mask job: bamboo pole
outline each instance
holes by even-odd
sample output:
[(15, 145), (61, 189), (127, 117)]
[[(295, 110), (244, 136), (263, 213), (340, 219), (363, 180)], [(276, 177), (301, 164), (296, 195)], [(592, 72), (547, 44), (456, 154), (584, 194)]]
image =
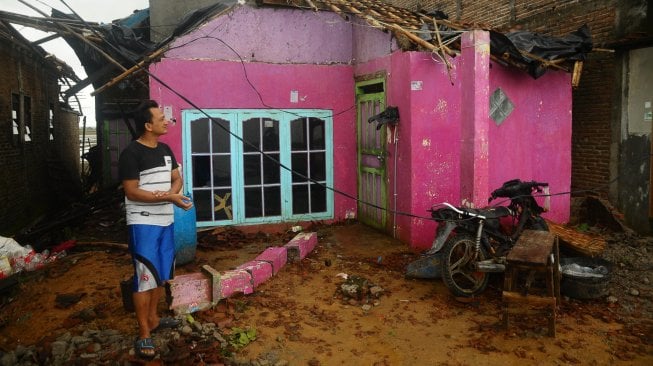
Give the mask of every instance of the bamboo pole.
[(576, 61), (574, 65), (574, 67), (572, 77), (572, 87), (576, 89), (579, 85), (580, 79), (582, 73), (583, 65), (583, 61)]
[(426, 41), (412, 33), (407, 31), (400, 27), (394, 24), (389, 24), (388, 27), (398, 32), (403, 34), (410, 39), (421, 46), (427, 48), (427, 49), (432, 51), (436, 49), (436, 46)]
[[(450, 56), (454, 57), (457, 55), (452, 50), (442, 43), (441, 37), (439, 32), (439, 28), (437, 22), (435, 18), (433, 18), (433, 22), (438, 43), (439, 48), (445, 53)], [(450, 67), (450, 63), (447, 61), (445, 61), (448, 67)]]
[[(438, 42), (439, 50), (435, 51), (437, 55), (441, 58), (444, 63), (447, 70), (448, 76), (452, 85), (454, 84), (452, 77), (451, 72), (452, 65), (447, 58), (447, 56), (451, 51), (444, 45), (442, 43), (437, 22), (435, 18), (433, 18), (434, 30), (435, 30), (437, 42)], [(439, 53), (442, 52), (442, 55)]]
[(139, 69), (143, 67), (146, 63), (157, 57), (167, 50), (167, 46), (157, 50), (150, 55), (145, 57), (144, 59), (137, 64), (116, 77), (112, 79), (103, 85), (99, 88), (91, 92), (90, 95), (94, 96), (98, 94), (129, 76)]
[(316, 13), (318, 10), (317, 6), (315, 6), (313, 2), (310, 0), (304, 0)]

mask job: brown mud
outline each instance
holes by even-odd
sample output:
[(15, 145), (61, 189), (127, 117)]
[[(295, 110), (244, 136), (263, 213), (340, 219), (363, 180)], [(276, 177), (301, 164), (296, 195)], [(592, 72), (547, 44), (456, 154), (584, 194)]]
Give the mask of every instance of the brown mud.
[[(653, 250), (651, 242), (644, 239), (610, 242), (610, 253), (617, 255), (616, 271), (644, 268), (633, 276), (617, 276), (610, 294), (618, 301), (564, 299), (557, 313), (557, 337), (547, 337), (547, 320), (542, 312), (529, 311), (512, 317), (509, 329), (500, 328), (502, 275), (495, 275), (487, 290), (478, 298), (463, 302), (454, 298), (440, 280), (406, 279), (404, 275), (406, 265), (418, 257), (403, 244), (361, 224), (351, 224), (306, 228), (318, 232), (318, 244), (313, 252), (299, 263), (289, 263), (250, 295), (239, 295), (220, 302), (215, 308), (192, 314), (197, 321), (214, 323), (227, 335), (234, 327), (256, 329), (256, 339), (223, 363), (255, 364), (266, 358), (285, 361), (290, 365), (647, 365), (653, 364), (653, 326), (650, 283), (651, 256), (623, 257), (642, 250)], [(130, 337), (136, 334), (135, 318), (123, 308), (119, 282), (129, 276), (131, 267), (129, 255), (124, 251), (87, 245), (37, 271), (20, 275), (20, 285), (2, 302), (0, 320), (0, 349), (7, 352), (19, 345), (45, 344), (64, 332), (80, 333), (85, 329), (115, 329)], [(177, 274), (197, 271), (205, 263), (219, 270), (227, 270), (254, 258), (268, 246), (282, 245), (294, 235), (290, 232), (275, 234), (247, 234), (228, 231), (217, 234), (223, 240), (207, 240), (205, 232), (194, 261), (178, 269)], [(344, 281), (342, 274), (363, 278), (383, 289), (377, 296), (363, 296), (360, 301), (343, 296), (338, 290)], [(74, 297), (68, 303), (62, 302), (62, 294)], [(636, 296), (631, 293), (635, 286), (639, 289)]]

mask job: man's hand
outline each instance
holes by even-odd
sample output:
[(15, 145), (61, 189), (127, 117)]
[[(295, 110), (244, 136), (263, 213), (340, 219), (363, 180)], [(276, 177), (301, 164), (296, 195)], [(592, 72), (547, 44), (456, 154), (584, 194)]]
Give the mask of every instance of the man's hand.
[(123, 183), (125, 194), (129, 200), (141, 202), (170, 202), (185, 210), (188, 210), (194, 206), (190, 198), (178, 193), (174, 193), (172, 191), (147, 191), (143, 190), (138, 187), (138, 180), (124, 180)]
[(193, 205), (193, 204), (190, 198), (185, 196), (181, 194), (174, 194), (167, 192), (166, 192), (165, 196), (167, 196), (168, 200), (177, 206), (185, 210), (189, 210)]

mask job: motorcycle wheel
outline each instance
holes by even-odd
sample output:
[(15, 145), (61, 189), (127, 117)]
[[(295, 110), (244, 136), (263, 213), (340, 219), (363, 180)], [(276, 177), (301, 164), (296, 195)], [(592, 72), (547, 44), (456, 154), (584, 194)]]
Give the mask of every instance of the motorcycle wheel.
[[(474, 261), (472, 257), (475, 250), (475, 238), (467, 233), (450, 238), (445, 244), (442, 251), (443, 255), (442, 262), (442, 274), (443, 280), (448, 289), (456, 296), (461, 297), (470, 297), (475, 296), (483, 292), (486, 288), (488, 284), (490, 274), (486, 272), (477, 272), (473, 267)], [(476, 260), (484, 260), (489, 257), (482, 246), (480, 252)]]

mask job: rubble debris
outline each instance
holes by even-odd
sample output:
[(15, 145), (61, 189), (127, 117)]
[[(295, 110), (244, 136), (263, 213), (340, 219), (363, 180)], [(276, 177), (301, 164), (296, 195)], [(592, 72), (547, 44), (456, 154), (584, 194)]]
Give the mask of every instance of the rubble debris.
[(345, 282), (338, 284), (335, 297), (341, 299), (343, 303), (353, 305), (366, 305), (381, 297), (384, 293), (384, 289), (368, 280), (369, 279), (360, 276), (354, 275), (339, 274), (339, 276), (344, 278)]
[(255, 240), (268, 239), (267, 235), (261, 232), (251, 233), (246, 233), (240, 230), (230, 226), (221, 226), (209, 231), (201, 231), (197, 233), (197, 245), (199, 248), (210, 249), (219, 247), (224, 248), (237, 249), (241, 248), (250, 241)]
[(634, 234), (633, 230), (626, 225), (624, 221), (624, 215), (621, 213), (606, 200), (597, 196), (588, 196), (580, 198), (574, 198), (572, 204), (572, 225), (585, 224), (592, 226), (597, 226), (608, 229), (613, 232), (622, 232), (630, 235)]
[(55, 299), (55, 305), (57, 308), (64, 309), (68, 308), (79, 302), (86, 294), (85, 292), (81, 292), (77, 293), (58, 294)]
[(606, 240), (601, 236), (585, 232), (581, 232), (571, 227), (564, 225), (556, 224), (549, 221), (547, 222), (550, 231), (558, 236), (561, 248), (567, 249), (585, 256), (594, 257), (601, 256), (605, 249), (606, 245)]

